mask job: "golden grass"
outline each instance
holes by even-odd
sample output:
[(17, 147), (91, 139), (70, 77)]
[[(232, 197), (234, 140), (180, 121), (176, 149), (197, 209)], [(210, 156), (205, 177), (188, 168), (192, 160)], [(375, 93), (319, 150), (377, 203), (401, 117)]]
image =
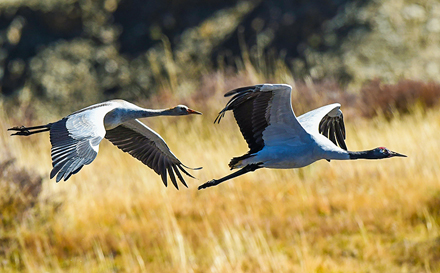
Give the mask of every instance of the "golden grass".
[[(197, 191), (197, 186), (206, 181), (230, 173), (227, 166), (231, 157), (243, 154), (248, 149), (230, 113), (219, 125), (212, 124), (216, 113), (227, 100), (217, 95), (208, 104), (217, 106), (202, 116), (171, 118), (162, 117), (144, 121), (162, 135), (174, 153), (187, 165), (195, 167), (204, 166), (202, 171), (191, 171), (199, 180), (187, 179), (189, 189), (183, 187), (178, 191), (171, 187), (165, 188), (154, 172), (104, 140), (97, 159), (68, 181), (56, 183), (48, 178), (51, 167), (48, 133), (25, 138), (9, 137), (5, 130), (12, 125), (7, 117), (0, 119), (0, 145), (17, 158), (17, 164), (33, 170), (44, 178), (40, 203), (9, 231), (13, 239), (2, 246), (13, 250), (0, 253), (0, 271), (59, 272), (374, 272), (432, 272), (440, 270), (439, 256), (440, 158), (440, 109), (433, 109), (423, 113), (416, 109), (413, 114), (387, 121), (382, 117), (369, 120), (359, 119), (346, 121), (348, 147), (357, 150), (383, 146), (408, 155), (408, 157), (374, 161), (331, 162), (321, 161), (305, 168), (292, 170), (260, 170), (202, 191)], [(0, 229), (3, 236), (7, 230)]]

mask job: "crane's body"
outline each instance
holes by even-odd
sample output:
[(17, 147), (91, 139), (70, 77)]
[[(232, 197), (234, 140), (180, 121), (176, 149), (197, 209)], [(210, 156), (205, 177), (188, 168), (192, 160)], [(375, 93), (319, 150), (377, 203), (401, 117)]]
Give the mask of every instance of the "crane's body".
[(168, 174), (177, 189), (175, 174), (186, 187), (186, 184), (179, 171), (179, 170), (190, 176), (181, 166), (185, 167), (172, 153), (163, 139), (158, 134), (137, 119), (156, 116), (173, 116), (193, 114), (202, 114), (183, 105), (179, 105), (173, 108), (154, 110), (142, 108), (123, 100), (111, 100), (86, 107), (73, 113), (56, 122), (45, 125), (30, 127), (14, 127), (7, 130), (18, 131), (12, 135), (26, 136), (50, 130), (50, 140), (52, 145), (51, 154), (53, 168), (49, 178), (56, 176), (57, 183), (62, 179), (66, 180), (72, 175), (78, 172), (83, 166), (91, 163), (96, 157), (99, 150), (99, 144), (105, 137), (123, 151), (127, 152), (147, 165), (162, 177), (163, 182), (166, 186)]
[(332, 149), (318, 141), (315, 137), (311, 136), (310, 138), (300, 142), (296, 142), (295, 145), (288, 144), (284, 145), (283, 144), (270, 146), (266, 146), (266, 148), (255, 154), (255, 156), (243, 160), (238, 164), (234, 165), (232, 169), (241, 168), (247, 165), (259, 163), (264, 168), (282, 169), (299, 168), (304, 167), (322, 159), (331, 160), (342, 160), (349, 159), (349, 155), (341, 149)]
[(283, 84), (264, 84), (239, 88), (226, 93), (224, 97), (233, 96), (226, 106), (219, 114), (215, 121), (219, 123), (226, 111), (231, 110), (250, 149), (248, 153), (242, 156), (232, 158), (229, 164), (230, 169), (241, 169), (236, 172), (222, 178), (209, 181), (198, 188), (201, 189), (216, 185), (245, 173), (261, 168), (287, 169), (294, 168), (301, 168), (321, 159), (332, 160), (377, 159), (404, 155), (393, 152), (383, 147), (371, 150), (358, 152), (348, 151), (345, 142), (345, 127), (339, 103), (330, 104), (311, 111), (296, 118), (291, 106), (291, 86)]

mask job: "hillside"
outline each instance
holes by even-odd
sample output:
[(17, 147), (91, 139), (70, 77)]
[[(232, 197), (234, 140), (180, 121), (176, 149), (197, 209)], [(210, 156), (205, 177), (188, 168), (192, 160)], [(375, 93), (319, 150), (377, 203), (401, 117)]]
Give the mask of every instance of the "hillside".
[[(298, 82), (310, 76), (313, 81), (332, 79), (344, 88), (357, 89), (368, 81), (377, 78), (390, 83), (405, 79), (429, 81), (437, 79), (439, 57), (440, 5), (435, 1), (357, 1), (177, 1), (147, 2), (136, 0), (114, 0), (26, 1), (15, 0), (0, 3), (1, 51), (0, 57), (2, 98), (17, 104), (21, 97), (44, 101), (63, 109), (73, 110), (88, 103), (117, 97), (134, 100), (146, 97), (166, 89), (184, 96), (198, 91), (204, 76), (220, 70), (231, 73), (239, 71), (249, 62), (269, 78), (276, 79), (275, 70), (282, 64)], [(66, 105), (66, 98), (76, 98)]]
[[(440, 6), (436, 1), (343, 1), (238, 1), (44, 0), (0, 0), (0, 272), (440, 272), (440, 183), (439, 176), (440, 86), (438, 82)], [(265, 82), (292, 84), (292, 107), (297, 115), (329, 103), (340, 102), (344, 116), (348, 148), (355, 151), (385, 146), (409, 157), (379, 160), (331, 161), (322, 160), (304, 168), (289, 170), (262, 169), (202, 191), (196, 187), (209, 180), (229, 174), (228, 160), (247, 152), (247, 147), (232, 114), (228, 112), (220, 124), (212, 123), (227, 101), (223, 93), (238, 87)], [(187, 166), (204, 168), (190, 171), (197, 179), (187, 179), (188, 188), (165, 187), (156, 173), (106, 140), (102, 140), (97, 158), (67, 181), (58, 183), (50, 179), (51, 161), (49, 133), (13, 138), (7, 129), (14, 126), (47, 124), (91, 104), (114, 98), (122, 98), (149, 108), (167, 108), (181, 103), (202, 112), (202, 116), (160, 117), (141, 120), (162, 136), (175, 155)]]

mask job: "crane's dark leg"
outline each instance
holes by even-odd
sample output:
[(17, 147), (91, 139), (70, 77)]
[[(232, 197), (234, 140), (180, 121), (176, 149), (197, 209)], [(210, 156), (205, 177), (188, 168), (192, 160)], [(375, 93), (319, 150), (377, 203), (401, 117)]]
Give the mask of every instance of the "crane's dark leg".
[[(17, 135), (28, 136), (33, 134), (42, 132), (49, 131), (51, 127), (51, 123), (45, 125), (30, 127), (21, 126), (19, 127), (13, 127), (8, 129), (8, 131), (18, 131), (15, 133), (11, 134), (11, 136), (13, 135)], [(36, 130), (39, 129), (41, 130)]]
[(256, 169), (263, 168), (258, 164), (249, 164), (251, 165), (247, 165), (241, 169), (231, 174), (219, 179), (214, 179), (203, 184), (198, 187), (198, 190), (217, 185), (223, 182), (231, 179), (244, 174), (248, 172), (255, 171)]

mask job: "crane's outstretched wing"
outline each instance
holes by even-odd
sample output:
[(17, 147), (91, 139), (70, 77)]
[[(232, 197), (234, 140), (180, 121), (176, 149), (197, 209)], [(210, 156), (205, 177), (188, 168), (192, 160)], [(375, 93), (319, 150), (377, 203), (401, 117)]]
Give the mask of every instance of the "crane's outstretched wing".
[(324, 106), (301, 115), (298, 119), (301, 124), (305, 129), (311, 133), (320, 133), (330, 139), (335, 145), (339, 145), (342, 149), (347, 150), (347, 147), (345, 141), (346, 135), (345, 128), (342, 111), (340, 109), (341, 104), (337, 103)]
[(96, 157), (99, 150), (99, 145), (105, 134), (105, 128), (101, 118), (97, 115), (91, 115), (84, 112), (76, 115), (71, 115), (50, 125), (50, 140), (52, 145), (51, 152), (52, 162), (53, 168), (50, 174), (51, 180), (56, 174), (56, 183), (64, 178), (64, 182), (72, 175), (80, 171), (83, 166), (91, 163)]
[(183, 167), (187, 167), (181, 163), (171, 151), (161, 136), (139, 121), (136, 119), (125, 122), (121, 125), (113, 129), (107, 131), (106, 138), (123, 151), (128, 153), (148, 166), (161, 176), (163, 182), (167, 187), (167, 172), (174, 186), (178, 189), (178, 185), (176, 181), (175, 173), (184, 186), (188, 187), (180, 172), (181, 171), (193, 178)]
[(264, 146), (265, 142), (280, 143), (280, 141), (291, 141), (292, 139), (304, 136), (306, 133), (296, 118), (291, 106), (291, 86), (282, 84), (264, 84), (260, 85), (250, 86), (235, 89), (225, 94), (225, 97), (234, 95), (223, 110), (222, 109), (214, 122), (220, 122), (226, 111), (232, 110), (240, 130), (248, 144), (250, 150), (248, 154), (252, 154), (261, 150)]

